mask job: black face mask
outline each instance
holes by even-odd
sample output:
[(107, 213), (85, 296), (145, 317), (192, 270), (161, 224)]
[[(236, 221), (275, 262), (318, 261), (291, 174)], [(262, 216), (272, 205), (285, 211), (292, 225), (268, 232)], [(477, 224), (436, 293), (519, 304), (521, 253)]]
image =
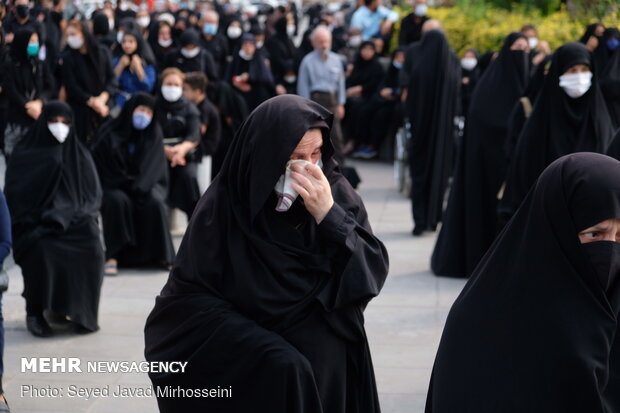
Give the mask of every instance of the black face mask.
[(607, 292), (614, 283), (616, 281), (620, 279), (620, 243), (609, 241), (599, 241), (582, 244), (582, 247), (589, 258), (596, 272), (602, 287)]
[(26, 18), (29, 14), (29, 7), (26, 5), (19, 5), (17, 6), (16, 7), (16, 13), (19, 18), (22, 19)]

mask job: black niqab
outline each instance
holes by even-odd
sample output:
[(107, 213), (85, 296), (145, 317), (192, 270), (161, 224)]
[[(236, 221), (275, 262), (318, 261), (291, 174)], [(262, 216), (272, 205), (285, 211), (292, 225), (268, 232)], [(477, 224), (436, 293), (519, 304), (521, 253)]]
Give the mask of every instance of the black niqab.
[(582, 64), (592, 67), (592, 57), (587, 48), (581, 43), (568, 43), (558, 49), (555, 53), (542, 89), (530, 117), (526, 122), (517, 143), (513, 160), (506, 181), (506, 189), (499, 206), (501, 226), (513, 215), (541, 172), (552, 162), (559, 157), (576, 152), (592, 152), (605, 153), (613, 136), (613, 130), (606, 106), (598, 84), (598, 77), (593, 70), (592, 84), (588, 92), (580, 98), (570, 98), (559, 85), (560, 78), (568, 69), (575, 65)]
[[(506, 412), (557, 413), (589, 412), (598, 413), (616, 412), (620, 407), (620, 367), (618, 319), (620, 315), (620, 281), (618, 268), (613, 266), (620, 256), (619, 244), (607, 241), (581, 245), (577, 233), (606, 219), (620, 218), (620, 162), (599, 154), (579, 153), (566, 156), (552, 163), (542, 174), (516, 214), (482, 260), (450, 310), (434, 365), (426, 407), (426, 413), (451, 413), (459, 411), (486, 413)], [(605, 261), (613, 270), (605, 280), (600, 277), (590, 254), (593, 246), (605, 251)]]

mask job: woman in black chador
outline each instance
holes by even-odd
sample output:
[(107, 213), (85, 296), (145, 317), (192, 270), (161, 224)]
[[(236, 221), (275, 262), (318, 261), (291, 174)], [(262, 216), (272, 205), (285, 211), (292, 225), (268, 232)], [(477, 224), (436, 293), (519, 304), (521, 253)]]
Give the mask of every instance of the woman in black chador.
[(75, 132), (81, 141), (90, 144), (94, 137), (97, 130), (109, 114), (109, 108), (108, 101), (116, 91), (118, 84), (113, 70), (109, 51), (103, 48), (88, 30), (86, 23), (71, 19), (67, 25), (66, 33), (68, 46), (62, 54), (62, 78), (66, 91), (67, 101), (76, 115), (74, 121)]
[(612, 124), (598, 82), (598, 77), (592, 67), (592, 55), (582, 43), (569, 43), (556, 50), (542, 88), (531, 115), (525, 124), (517, 142), (512, 162), (507, 176), (504, 194), (499, 206), (499, 223), (502, 227), (516, 211), (540, 173), (554, 160), (570, 153), (587, 151), (592, 152), (605, 153), (613, 135)]
[(14, 150), (7, 167), (5, 192), (12, 218), (15, 262), (21, 267), (24, 280), (24, 296), (26, 303), (28, 331), (37, 336), (49, 336), (53, 334), (43, 315), (45, 309), (62, 318), (67, 317), (76, 324), (76, 330), (80, 332), (90, 332), (98, 330), (97, 317), (103, 266), (103, 252), (97, 220), (101, 203), (102, 192), (92, 157), (75, 135), (73, 114), (69, 106), (61, 102), (50, 102), (44, 106), (43, 112)]
[(475, 412), (480, 413), (618, 413), (620, 407), (620, 243), (620, 162), (601, 154), (577, 153), (556, 160), (544, 171), (513, 218), (482, 260), (450, 310), (433, 369), (425, 413)]
[(443, 222), (431, 260), (431, 268), (435, 274), (444, 276), (461, 277), (469, 276), (494, 239), (496, 233), (497, 199), (506, 173), (507, 163), (504, 154), (504, 149), (509, 119), (512, 109), (523, 93), (528, 75), (527, 40), (522, 33), (511, 33), (506, 39), (498, 56), (484, 73), (474, 91), (470, 105), (465, 134), (459, 150), (447, 207), (442, 220)]
[(154, 119), (155, 99), (148, 94), (139, 92), (126, 102), (120, 115), (102, 126), (92, 149), (93, 157), (97, 167), (103, 188), (102, 216), (104, 237), (106, 245), (106, 273), (116, 274), (116, 265), (168, 265), (174, 259), (174, 251), (169, 230), (166, 200), (168, 185), (168, 170), (163, 148), (163, 134), (160, 126)]
[(426, 230), (434, 231), (441, 218), (446, 187), (453, 168), (454, 137), (455, 133), (454, 118), (457, 111), (457, 104), (461, 79), (458, 59), (450, 47), (443, 33), (438, 30), (432, 30), (425, 33), (419, 43), (408, 50), (404, 67), (411, 67), (411, 71), (404, 76), (406, 82), (403, 86), (407, 88), (407, 97), (404, 110), (411, 123), (412, 137), (409, 147), (409, 164), (412, 181), (411, 189), (412, 213), (415, 222), (414, 235), (420, 235)]
[[(333, 115), (321, 106), (299, 96), (283, 95), (266, 101), (253, 112), (236, 135), (222, 169), (199, 203), (181, 245), (171, 275), (146, 323), (146, 359), (150, 361), (188, 361), (185, 374), (151, 374), (154, 386), (186, 389), (219, 388), (232, 389), (232, 398), (158, 398), (161, 412), (200, 411), (229, 412), (312, 413), (379, 412), (376, 384), (363, 321), (363, 310), (371, 299), (379, 293), (387, 274), (388, 258), (384, 246), (372, 233), (362, 201), (338, 170), (333, 157), (333, 147), (328, 137)], [(284, 213), (278, 211), (292, 195), (291, 188), (301, 194)]]
[(40, 41), (39, 36), (35, 31), (29, 28), (18, 29), (11, 44), (10, 53), (10, 58), (2, 68), (4, 75), (3, 92), (8, 98), (7, 113), (7, 127), (5, 133), (5, 143), (4, 150), (6, 155), (10, 156), (12, 150), (17, 143), (26, 133), (28, 129), (40, 115), (44, 103), (54, 94), (54, 81), (47, 64), (38, 58)]

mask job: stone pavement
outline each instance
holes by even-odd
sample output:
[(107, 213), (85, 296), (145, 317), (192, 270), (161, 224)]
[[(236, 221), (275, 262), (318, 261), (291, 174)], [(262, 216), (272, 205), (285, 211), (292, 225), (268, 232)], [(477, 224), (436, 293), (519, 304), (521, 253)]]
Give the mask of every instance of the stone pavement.
[[(376, 373), (383, 413), (418, 413), (423, 411), (431, 369), (443, 325), (450, 306), (464, 285), (464, 281), (434, 277), (427, 269), (435, 238), (433, 233), (414, 239), (410, 234), (412, 227), (409, 200), (395, 190), (391, 165), (376, 162), (354, 162), (363, 181), (360, 192), (365, 202), (374, 231), (387, 246), (390, 256), (390, 274), (381, 295), (371, 302), (366, 311), (366, 325)], [(146, 317), (167, 277), (167, 273), (156, 271), (123, 271), (116, 277), (105, 277), (100, 306), (100, 332), (80, 337), (61, 329), (53, 338), (43, 339), (34, 337), (26, 331), (24, 301), (20, 294), (23, 286), (19, 267), (12, 266), (9, 270), (11, 284), (2, 301), (6, 332), (4, 390), (13, 412), (19, 413), (58, 412), (68, 413), (79, 412), (97, 413), (114, 412), (157, 412), (155, 399), (150, 397), (69, 397), (70, 386), (101, 389), (109, 385), (111, 393), (117, 386), (145, 389), (150, 383), (145, 373), (47, 373), (21, 372), (21, 359), (25, 357), (79, 357), (84, 365), (88, 361), (143, 361), (143, 328)], [(41, 393), (60, 390), (63, 397), (33, 397), (36, 392)]]

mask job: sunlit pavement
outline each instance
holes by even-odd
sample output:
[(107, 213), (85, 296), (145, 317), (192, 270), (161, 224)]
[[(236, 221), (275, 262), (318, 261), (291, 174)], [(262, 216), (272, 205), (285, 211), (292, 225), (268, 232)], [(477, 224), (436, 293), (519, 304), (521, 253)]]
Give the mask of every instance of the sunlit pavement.
[[(21, 372), (22, 358), (43, 357), (79, 357), (83, 371), (87, 361), (143, 361), (143, 328), (146, 317), (167, 277), (167, 273), (159, 271), (121, 271), (118, 276), (104, 278), (99, 316), (101, 331), (88, 335), (76, 335), (66, 328), (58, 328), (55, 337), (44, 339), (34, 337), (25, 329), (25, 312), (20, 268), (13, 265), (9, 270), (11, 284), (2, 301), (6, 333), (4, 388), (13, 412), (90, 412), (157, 412), (156, 401), (151, 397), (112, 397), (116, 388), (144, 389), (151, 385), (145, 373), (49, 373)], [(375, 162), (355, 162), (363, 182), (360, 188), (374, 231), (387, 246), (390, 256), (390, 274), (381, 295), (372, 301), (366, 311), (366, 325), (372, 353), (383, 413), (414, 413), (423, 411), (431, 369), (443, 325), (450, 306), (465, 283), (461, 280), (438, 278), (429, 273), (429, 259), (436, 235), (430, 234), (417, 238), (411, 236), (412, 223), (409, 200), (395, 190), (392, 165)], [(110, 397), (71, 396), (68, 390), (78, 388), (102, 389), (109, 386)], [(62, 397), (51, 397), (56, 390), (62, 393)]]

